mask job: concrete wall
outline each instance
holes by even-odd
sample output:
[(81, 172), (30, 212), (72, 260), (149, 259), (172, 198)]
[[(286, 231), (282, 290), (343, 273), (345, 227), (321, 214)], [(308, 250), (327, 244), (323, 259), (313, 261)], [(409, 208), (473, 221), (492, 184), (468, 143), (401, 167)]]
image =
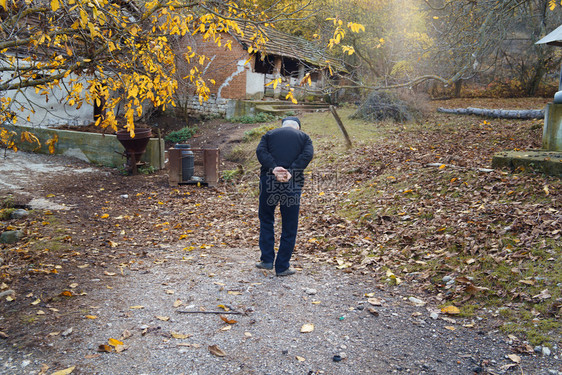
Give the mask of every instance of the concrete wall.
[(261, 73), (257, 73), (250, 70), (247, 71), (246, 90), (246, 99), (251, 99), (258, 100), (263, 98), (265, 93), (264, 86), (265, 88), (265, 79), (266, 75)]
[(544, 150), (555, 151), (562, 151), (562, 104), (548, 103), (545, 112), (545, 121), (543, 130), (542, 147)]
[[(105, 135), (93, 133), (22, 126), (3, 125), (8, 130), (14, 131), (18, 133), (16, 145), (22, 150), (31, 151), (48, 154), (49, 152), (46, 141), (52, 138), (56, 134), (58, 137), (58, 141), (55, 146), (55, 154), (60, 154), (77, 158), (94, 164), (112, 167), (117, 167), (121, 166), (126, 162), (126, 158), (120, 154), (124, 154), (124, 148), (114, 135)], [(155, 168), (160, 169), (164, 168), (164, 141), (160, 139), (160, 148), (158, 138), (151, 138), (141, 161), (146, 162)], [(20, 134), (24, 131), (28, 131), (34, 134), (41, 141), (41, 149), (34, 150), (38, 145), (20, 141)]]
[[(16, 90), (7, 90), (6, 97), (11, 97), (14, 103), (13, 107), (18, 117), (18, 124), (26, 126), (46, 127), (50, 126), (69, 125), (74, 126), (87, 125), (93, 122), (93, 106), (89, 105), (85, 103), (78, 109), (65, 104), (66, 90), (55, 87), (49, 92), (48, 96), (42, 95), (35, 92), (35, 88), (25, 88), (20, 91)], [(86, 88), (87, 86), (85, 79), (72, 74), (66, 78), (62, 79), (60, 87), (70, 87), (70, 80), (73, 79), (83, 83)], [(11, 72), (0, 72), (0, 81), (4, 82), (8, 81)], [(26, 61), (18, 60), (19, 65), (26, 65)], [(18, 111), (22, 104), (25, 108), (24, 111)]]

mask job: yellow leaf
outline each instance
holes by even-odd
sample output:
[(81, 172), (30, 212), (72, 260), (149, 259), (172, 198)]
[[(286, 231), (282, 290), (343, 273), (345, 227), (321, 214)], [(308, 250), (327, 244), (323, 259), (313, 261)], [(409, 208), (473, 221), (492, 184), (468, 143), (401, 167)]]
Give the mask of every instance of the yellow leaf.
[(109, 338), (108, 340), (108, 344), (115, 347), (119, 345), (123, 345), (124, 344), (123, 342), (113, 338)]
[(51, 374), (52, 375), (68, 375), (72, 373), (76, 366), (72, 366), (64, 370), (57, 371)]
[(456, 307), (452, 305), (448, 305), (450, 306), (446, 306), (441, 309), (442, 312), (451, 315), (455, 315), (460, 313), (460, 310)]
[(229, 308), (222, 304), (219, 304), (218, 307), (223, 309), (223, 310), (227, 311), (231, 310)]
[(3, 10), (7, 10), (6, 4), (7, 2), (7, 0), (0, 0), (0, 6), (1, 6), (5, 9)]
[(304, 362), (305, 360), (305, 358), (298, 356), (294, 357), (300, 362)]
[(87, 319), (91, 319), (94, 320), (98, 318), (97, 316), (93, 315), (87, 315), (85, 316)]
[(58, 0), (51, 0), (51, 8), (53, 12), (55, 12), (60, 8), (60, 4)]
[(53, 194), (47, 194), (46, 197), (49, 198), (55, 197), (55, 195)]
[(314, 325), (312, 324), (304, 324), (301, 328), (300, 332), (303, 333), (309, 333), (314, 331)]
[(104, 214), (99, 217), (103, 219), (110, 217), (109, 216), (109, 214)]
[(190, 337), (193, 335), (187, 334), (183, 334), (172, 331), (171, 334), (172, 337), (176, 339), (185, 339)]
[(439, 166), (440, 171), (441, 170), (446, 168), (446, 166), (447, 165), (443, 164)]
[(36, 305), (40, 303), (41, 301), (39, 298), (38, 299), (31, 303), (31, 305)]

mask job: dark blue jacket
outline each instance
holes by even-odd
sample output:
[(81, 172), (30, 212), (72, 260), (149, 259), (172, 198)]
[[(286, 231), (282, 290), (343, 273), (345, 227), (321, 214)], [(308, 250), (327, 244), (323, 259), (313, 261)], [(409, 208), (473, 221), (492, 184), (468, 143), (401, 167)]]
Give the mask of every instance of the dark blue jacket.
[(295, 183), (302, 186), (304, 182), (304, 170), (313, 158), (313, 147), (312, 142), (309, 136), (303, 132), (290, 127), (280, 127), (272, 130), (266, 133), (262, 138), (256, 150), (256, 154), (258, 159), (261, 164), (261, 176), (272, 175), (272, 171), (275, 167), (280, 166), (288, 170), (292, 175)]

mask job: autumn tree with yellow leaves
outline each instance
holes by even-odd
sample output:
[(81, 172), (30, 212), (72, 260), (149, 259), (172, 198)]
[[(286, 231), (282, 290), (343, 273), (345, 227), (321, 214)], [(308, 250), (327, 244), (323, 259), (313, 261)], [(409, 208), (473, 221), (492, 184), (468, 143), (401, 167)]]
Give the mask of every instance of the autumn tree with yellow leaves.
[[(186, 35), (199, 34), (219, 45), (229, 48), (220, 36), (227, 32), (243, 33), (239, 23), (244, 22), (246, 32), (253, 32), (253, 50), (259, 51), (265, 41), (262, 32), (264, 28), (271, 27), (276, 21), (289, 19), (311, 3), (304, 3), (293, 9), (282, 10), (261, 6), (257, 0), (225, 1), (201, 0), (197, 1), (155, 0), (142, 3), (129, 0), (0, 0), (0, 123), (15, 123), (20, 118), (34, 112), (38, 104), (33, 102), (26, 93), (31, 89), (48, 100), (54, 90), (62, 90), (64, 97), (61, 103), (79, 109), (86, 103), (94, 107), (96, 125), (118, 130), (118, 112), (124, 115), (122, 126), (134, 135), (135, 121), (142, 116), (148, 105), (164, 110), (168, 107), (175, 106), (174, 95), (178, 87), (177, 58), (196, 64), (185, 76), (178, 78), (190, 83), (201, 101), (207, 98), (212, 80), (203, 80), (199, 67), (205, 63), (206, 57), (187, 47), (184, 51), (174, 50), (174, 41)], [(344, 27), (358, 31), (360, 27), (352, 23), (348, 25), (337, 24), (332, 44), (340, 44)], [(10, 147), (10, 132), (3, 131), (2, 138), (4, 145)]]

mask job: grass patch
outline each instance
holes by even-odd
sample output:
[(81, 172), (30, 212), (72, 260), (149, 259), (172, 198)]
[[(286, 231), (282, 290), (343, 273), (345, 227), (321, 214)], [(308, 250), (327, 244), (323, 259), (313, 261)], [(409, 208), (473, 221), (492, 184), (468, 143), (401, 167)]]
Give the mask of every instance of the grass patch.
[(254, 115), (246, 115), (238, 117), (235, 117), (230, 120), (230, 122), (235, 123), (242, 123), (246, 124), (259, 123), (271, 122), (275, 121), (279, 119), (279, 117), (268, 113), (262, 112), (260, 112)]

